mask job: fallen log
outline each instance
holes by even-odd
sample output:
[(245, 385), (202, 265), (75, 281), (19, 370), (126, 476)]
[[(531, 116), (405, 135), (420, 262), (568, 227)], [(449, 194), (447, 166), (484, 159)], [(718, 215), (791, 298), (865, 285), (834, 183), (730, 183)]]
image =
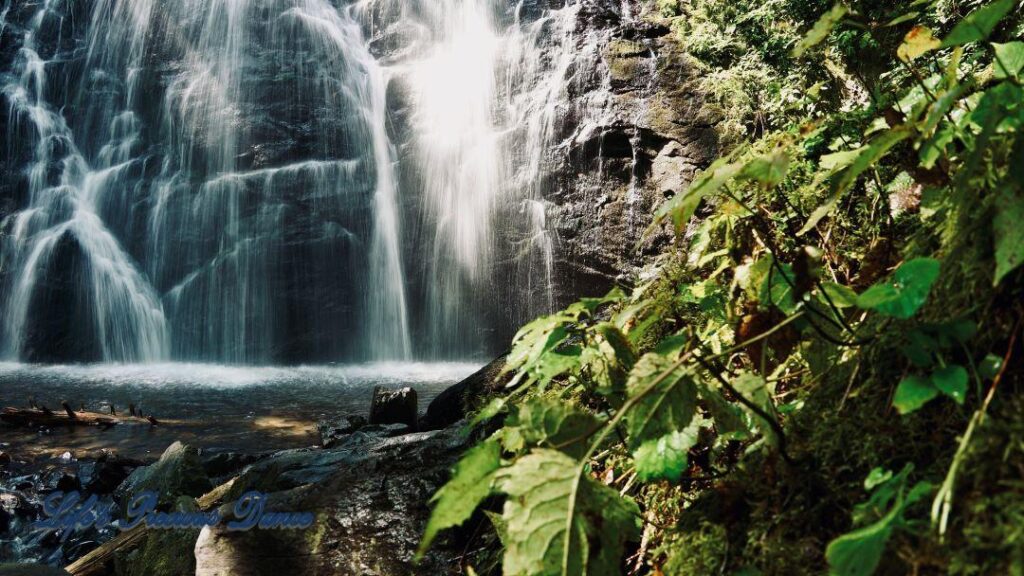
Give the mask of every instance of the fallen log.
[[(109, 574), (115, 555), (119, 552), (128, 552), (142, 543), (149, 527), (143, 523), (123, 532), (66, 567), (65, 570), (73, 576), (89, 576)], [(222, 503), (223, 498), (230, 489), (237, 477), (218, 486), (209, 492), (196, 499), (196, 505), (200, 510), (207, 511)]]
[(116, 417), (100, 413), (87, 411), (73, 411), (66, 403), (63, 403), (64, 413), (56, 413), (45, 408), (37, 409), (32, 408), (22, 409), (11, 407), (4, 408), (0, 414), (0, 421), (17, 426), (75, 426), (79, 425), (108, 427), (123, 423), (155, 425), (146, 418), (134, 417)]

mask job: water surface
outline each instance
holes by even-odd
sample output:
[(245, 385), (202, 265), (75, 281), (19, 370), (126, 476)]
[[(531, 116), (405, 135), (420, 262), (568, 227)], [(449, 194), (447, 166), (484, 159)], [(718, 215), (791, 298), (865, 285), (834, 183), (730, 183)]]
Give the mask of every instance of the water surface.
[(89, 426), (71, 429), (27, 430), (0, 425), (0, 440), (16, 455), (58, 454), (70, 449), (77, 457), (105, 448), (136, 457), (154, 457), (173, 441), (180, 440), (206, 448), (241, 450), (265, 450), (314, 445), (317, 441), (316, 420), (348, 414), (367, 414), (374, 386), (411, 386), (418, 391), (420, 411), (441, 391), (477, 370), (478, 363), (394, 363), (285, 367), (252, 367), (200, 364), (120, 364), (43, 366), (0, 362), (0, 406), (27, 407), (30, 397), (52, 409), (58, 409), (62, 400), (73, 406), (106, 413), (112, 404), (119, 414), (126, 412), (130, 402), (162, 422), (159, 426), (120, 425), (104, 431)]

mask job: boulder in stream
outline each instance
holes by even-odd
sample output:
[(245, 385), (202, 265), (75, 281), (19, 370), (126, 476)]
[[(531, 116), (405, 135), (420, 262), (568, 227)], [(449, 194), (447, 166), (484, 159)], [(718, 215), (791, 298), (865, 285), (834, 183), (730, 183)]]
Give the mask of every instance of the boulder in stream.
[(415, 429), (417, 425), (418, 413), (418, 399), (416, 391), (410, 387), (406, 387), (398, 389), (390, 389), (380, 386), (374, 387), (369, 417), (369, 424), (405, 424)]

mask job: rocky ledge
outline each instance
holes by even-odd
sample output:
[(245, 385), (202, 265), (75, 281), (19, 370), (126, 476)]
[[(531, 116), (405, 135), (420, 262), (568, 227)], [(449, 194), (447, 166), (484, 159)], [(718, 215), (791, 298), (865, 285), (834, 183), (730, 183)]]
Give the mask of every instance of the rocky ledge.
[[(456, 572), (471, 543), (472, 529), (448, 536), (416, 563), (414, 556), (430, 512), (429, 499), (447, 479), (451, 468), (472, 440), (463, 421), (467, 401), (489, 391), (499, 360), (458, 384), (432, 402), (422, 419), (409, 409), (413, 390), (375, 390), (370, 420), (354, 415), (320, 423), (323, 446), (262, 453), (199, 450), (175, 441), (156, 462), (147, 464), (108, 453), (77, 459), (69, 453), (34, 467), (5, 457), (0, 484), (0, 547), (4, 557), (38, 561), (42, 564), (0, 565), (0, 576), (38, 568), (39, 573), (134, 576), (328, 574), (345, 575), (440, 574)], [(191, 513), (218, 511), (223, 520), (214, 527), (163, 530), (157, 528), (121, 530), (109, 526), (65, 533), (33, 530), (32, 523), (45, 518), (42, 501), (57, 491), (98, 495), (101, 504), (113, 506), (114, 516), (125, 518), (129, 502), (146, 490), (158, 494), (157, 511)], [(225, 525), (234, 518), (235, 505), (250, 490), (263, 494), (264, 511), (310, 513), (313, 519), (308, 529), (228, 531)], [(45, 564), (65, 566), (65, 571), (50, 572)]]

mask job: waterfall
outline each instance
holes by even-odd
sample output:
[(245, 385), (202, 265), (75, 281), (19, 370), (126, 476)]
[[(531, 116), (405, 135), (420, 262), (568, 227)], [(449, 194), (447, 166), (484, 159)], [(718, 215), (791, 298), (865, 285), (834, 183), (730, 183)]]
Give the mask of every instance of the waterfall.
[(19, 166), (15, 206), (0, 223), (0, 307), (4, 356), (17, 360), (134, 362), (176, 360), (255, 364), (425, 357), (458, 357), (489, 352), (483, 334), (502, 329), (556, 306), (554, 261), (559, 240), (549, 225), (545, 164), (556, 151), (556, 135), (571, 75), (576, 5), (551, 10), (504, 0), (360, 0), (347, 5), (328, 0), (47, 0), (21, 7), (7, 2), (0, 13), (0, 37), (20, 37), (20, 46), (1, 81), (7, 110), (7, 163)]

